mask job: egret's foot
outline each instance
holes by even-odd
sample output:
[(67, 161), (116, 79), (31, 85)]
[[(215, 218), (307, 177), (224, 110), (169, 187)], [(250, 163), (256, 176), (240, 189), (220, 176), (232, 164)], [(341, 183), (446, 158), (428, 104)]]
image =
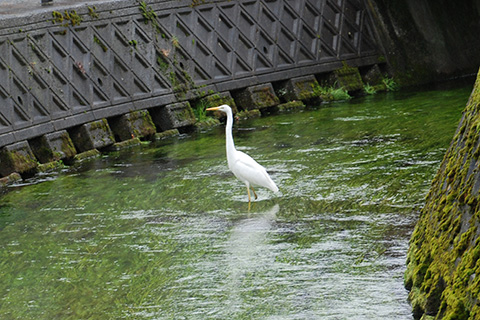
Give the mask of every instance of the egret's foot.
[(251, 186), (252, 192), (253, 190), (255, 200), (257, 200), (258, 197), (253, 187), (254, 186)]

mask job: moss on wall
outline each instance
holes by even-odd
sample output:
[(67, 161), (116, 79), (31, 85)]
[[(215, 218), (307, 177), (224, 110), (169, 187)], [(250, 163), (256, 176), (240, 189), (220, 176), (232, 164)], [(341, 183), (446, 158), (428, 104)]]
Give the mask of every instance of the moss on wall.
[(480, 71), (476, 83), (466, 107), (455, 135), (432, 184), (419, 220), (412, 235), (407, 260), (407, 270), (405, 276), (405, 285), (410, 292), (409, 297), (411, 301), (415, 318), (450, 319), (480, 319), (480, 259), (480, 144)]

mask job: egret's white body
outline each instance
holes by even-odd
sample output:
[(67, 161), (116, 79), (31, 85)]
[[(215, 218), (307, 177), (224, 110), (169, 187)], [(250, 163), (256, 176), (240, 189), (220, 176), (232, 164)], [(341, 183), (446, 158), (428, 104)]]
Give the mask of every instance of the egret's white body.
[(235, 147), (232, 134), (233, 116), (230, 106), (226, 105), (220, 105), (222, 106), (206, 109), (209, 111), (215, 111), (217, 110), (226, 113), (227, 117), (226, 130), (225, 128), (226, 138), (226, 151), (228, 166), (235, 176), (246, 185), (247, 189), (249, 202), (251, 201), (250, 192), (251, 187), (256, 200), (257, 196), (253, 188), (253, 185), (267, 188), (274, 192), (278, 192), (278, 188), (268, 174), (265, 168), (259, 164), (252, 158), (243, 152), (236, 150)]

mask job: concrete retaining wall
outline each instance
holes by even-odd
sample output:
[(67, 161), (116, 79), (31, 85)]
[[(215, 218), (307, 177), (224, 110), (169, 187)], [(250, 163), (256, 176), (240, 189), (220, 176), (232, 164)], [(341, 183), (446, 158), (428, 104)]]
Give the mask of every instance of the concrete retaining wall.
[(405, 283), (410, 295), (415, 319), (443, 319), (472, 320), (480, 318), (480, 306), (479, 302), (480, 286), (480, 147), (480, 72), (474, 88), (454, 137), (433, 182), (424, 207), (411, 239)]
[[(263, 84), (278, 89), (286, 80), (311, 75), (318, 77), (345, 66), (358, 67), (365, 74), (380, 61), (368, 16), (362, 1), (354, 0), (309, 0), (167, 1), (131, 1), (96, 1), (88, 3), (77, 1), (54, 2), (49, 6), (40, 7), (30, 12), (11, 12), (0, 20), (0, 148), (26, 142), (45, 140), (40, 138), (56, 132), (64, 132), (78, 153), (90, 148), (102, 148), (129, 137), (129, 133), (109, 132), (100, 142), (78, 142), (89, 131), (86, 127), (98, 129), (103, 122), (108, 128), (124, 115), (141, 110), (144, 120), (157, 131), (190, 126), (195, 122), (190, 107), (198, 99), (215, 93), (228, 94), (238, 98), (250, 87)], [(176, 122), (169, 117), (176, 112), (183, 118)], [(71, 154), (71, 150), (55, 150), (60, 154)], [(24, 150), (25, 154), (33, 154), (33, 161), (39, 160), (34, 153)], [(132, 129), (130, 136), (138, 136), (138, 129)], [(15, 169), (3, 170), (3, 175)], [(112, 125), (113, 130), (124, 126)]]
[(374, 20), (380, 43), (386, 53), (385, 57), (397, 82), (403, 86), (435, 82), (467, 75), (475, 75), (480, 64), (480, 36), (480, 0), (472, 0), (453, 1), (445, 0), (365, 0)]

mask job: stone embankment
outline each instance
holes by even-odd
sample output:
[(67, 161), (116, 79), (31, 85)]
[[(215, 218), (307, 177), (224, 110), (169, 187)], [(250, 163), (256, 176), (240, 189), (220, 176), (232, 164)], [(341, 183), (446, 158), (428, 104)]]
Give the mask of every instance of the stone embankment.
[[(0, 180), (5, 183), (54, 167), (59, 162), (68, 164), (79, 159), (95, 155), (102, 151), (140, 143), (139, 139), (150, 140), (173, 133), (188, 131), (204, 123), (206, 107), (227, 102), (239, 111), (251, 114), (267, 113), (285, 103), (282, 108), (290, 108), (301, 102), (329, 100), (332, 94), (321, 86), (342, 88), (351, 93), (363, 90), (363, 85), (368, 83), (370, 90), (381, 87), (386, 66), (384, 56), (378, 51), (369, 16), (363, 3), (353, 0), (339, 2), (308, 0), (291, 1), (244, 0), (240, 1), (218, 0), (212, 1), (166, 0), (133, 1), (127, 0), (79, 1), (54, 1), (49, 5), (35, 8), (31, 3), (26, 11), (11, 6), (0, 19)], [(5, 5), (0, 4), (0, 13)]]
[(405, 282), (413, 308), (415, 319), (447, 319), (466, 320), (480, 319), (480, 169), (480, 72), (454, 137), (432, 184), (419, 220), (411, 238)]

